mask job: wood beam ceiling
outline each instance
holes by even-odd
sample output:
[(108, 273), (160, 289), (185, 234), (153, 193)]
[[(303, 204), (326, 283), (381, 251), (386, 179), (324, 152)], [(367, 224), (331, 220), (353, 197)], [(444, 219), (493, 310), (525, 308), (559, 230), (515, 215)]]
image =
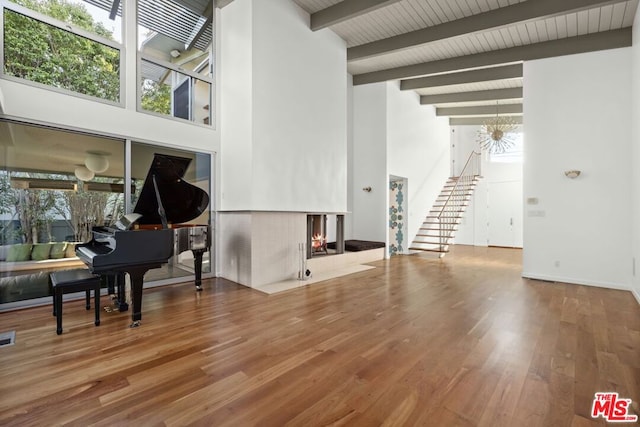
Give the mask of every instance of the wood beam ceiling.
[[(482, 125), (487, 121), (487, 117), (453, 117), (449, 119), (449, 126), (455, 126), (459, 125), (463, 126), (467, 125), (471, 125), (475, 126)], [(509, 118), (512, 123), (517, 124), (523, 124), (523, 116), (502, 116), (508, 118)]]
[(526, 1), (478, 14), (403, 34), (353, 47), (347, 49), (347, 59), (350, 61), (367, 58), (446, 39), (483, 31), (494, 30), (504, 26), (557, 16), (563, 14), (576, 12), (593, 7), (602, 6), (621, 1), (601, 0), (538, 0), (534, 1)]
[(442, 86), (446, 86), (469, 83), (482, 82), (498, 80), (522, 78), (523, 74), (523, 64), (514, 64), (511, 65), (495, 67), (445, 74), (402, 80), (400, 86), (401, 90), (412, 90)]
[(436, 108), (436, 116), (476, 116), (487, 115), (489, 116), (498, 114), (502, 115), (513, 114), (523, 114), (523, 108), (522, 104), (505, 104), (507, 105), (489, 106), (459, 107)]
[(517, 88), (500, 89), (453, 93), (433, 95), (424, 95), (420, 97), (420, 104), (424, 105), (435, 104), (455, 103), (504, 100), (509, 99), (521, 99), (523, 96), (523, 90), (522, 86)]
[(316, 31), (344, 21), (389, 5), (402, 0), (344, 0), (338, 3), (312, 14), (310, 20), (310, 26), (312, 31)]
[(503, 64), (581, 53), (632, 46), (632, 30), (630, 26), (622, 29), (597, 33), (498, 50), (477, 54), (463, 56), (372, 72), (354, 75), (353, 80), (354, 85), (358, 85), (428, 75), (438, 73), (453, 72), (459, 70), (487, 67)]

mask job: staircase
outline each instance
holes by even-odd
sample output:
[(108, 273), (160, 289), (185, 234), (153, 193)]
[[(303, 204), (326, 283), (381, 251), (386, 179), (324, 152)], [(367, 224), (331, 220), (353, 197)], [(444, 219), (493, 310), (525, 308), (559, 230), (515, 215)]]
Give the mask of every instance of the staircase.
[(468, 205), (476, 185), (480, 177), (480, 154), (474, 151), (470, 155), (460, 175), (448, 179), (409, 248), (412, 251), (432, 252), (437, 254), (441, 257), (449, 251), (449, 245), (454, 236), (455, 232)]

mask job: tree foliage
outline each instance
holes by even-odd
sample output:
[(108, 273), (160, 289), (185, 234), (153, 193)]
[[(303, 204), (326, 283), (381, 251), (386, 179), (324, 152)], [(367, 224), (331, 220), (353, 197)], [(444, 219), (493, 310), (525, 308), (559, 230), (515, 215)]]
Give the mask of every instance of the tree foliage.
[[(61, 88), (117, 102), (120, 98), (120, 54), (119, 50), (31, 18), (5, 8), (4, 23), (4, 57), (6, 74), (55, 87)], [(48, 16), (72, 24), (108, 39), (112, 39), (110, 32), (100, 23), (96, 23), (83, 5), (68, 3), (64, 0), (18, 0), (17, 3)]]
[(171, 87), (166, 84), (158, 83), (149, 79), (145, 79), (142, 84), (141, 107), (145, 110), (164, 114), (171, 115)]

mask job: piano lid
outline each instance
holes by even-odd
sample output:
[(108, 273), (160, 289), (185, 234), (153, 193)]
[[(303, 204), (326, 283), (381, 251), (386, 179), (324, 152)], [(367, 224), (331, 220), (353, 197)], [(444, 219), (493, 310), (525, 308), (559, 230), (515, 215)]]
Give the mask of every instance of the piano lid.
[(161, 224), (162, 220), (158, 211), (158, 205), (153, 180), (154, 175), (157, 185), (161, 200), (168, 222), (176, 224), (190, 221), (206, 211), (209, 201), (209, 196), (205, 191), (187, 182), (182, 179), (192, 159), (155, 153), (154, 158), (146, 177), (139, 197), (133, 212), (143, 215), (137, 222), (141, 224)]

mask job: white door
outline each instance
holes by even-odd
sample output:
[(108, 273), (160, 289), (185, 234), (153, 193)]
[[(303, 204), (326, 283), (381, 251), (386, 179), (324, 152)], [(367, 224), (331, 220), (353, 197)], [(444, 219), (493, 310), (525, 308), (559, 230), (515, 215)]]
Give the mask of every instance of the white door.
[(523, 231), (522, 227), (523, 211), (523, 198), (522, 181), (512, 181), (506, 182), (488, 183), (487, 204), (488, 202), (488, 246), (495, 246), (522, 248), (523, 242)]

